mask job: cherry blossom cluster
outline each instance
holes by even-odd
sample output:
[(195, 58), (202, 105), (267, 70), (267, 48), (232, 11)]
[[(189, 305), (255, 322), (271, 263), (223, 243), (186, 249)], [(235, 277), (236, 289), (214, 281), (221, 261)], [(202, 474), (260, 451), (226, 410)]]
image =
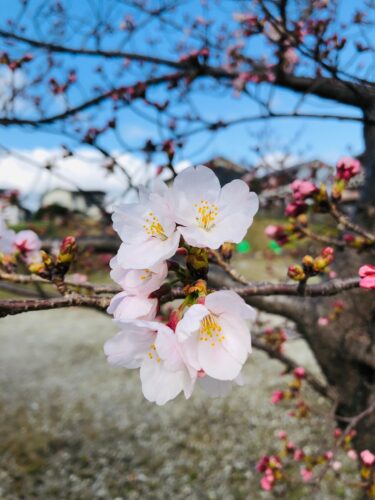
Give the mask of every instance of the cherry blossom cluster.
[(293, 264), (288, 267), (288, 275), (292, 280), (297, 281), (305, 281), (309, 278), (323, 272), (327, 271), (329, 265), (333, 262), (334, 258), (334, 249), (331, 247), (325, 247), (321, 252), (321, 254), (315, 258), (310, 255), (306, 255), (303, 257), (301, 265)]
[(268, 491), (273, 490), (277, 483), (292, 481), (296, 481), (293, 472), (297, 465), (299, 475), (304, 483), (310, 483), (318, 478), (320, 474), (324, 471), (323, 466), (326, 470), (330, 469), (337, 476), (339, 476), (342, 468), (345, 455), (351, 460), (359, 462), (360, 483), (357, 486), (367, 492), (371, 499), (375, 491), (375, 476), (374, 471), (375, 455), (368, 450), (364, 450), (358, 454), (352, 447), (352, 441), (356, 434), (353, 429), (346, 433), (340, 429), (335, 429), (333, 438), (332, 449), (313, 453), (308, 445), (305, 449), (296, 445), (293, 441), (289, 439), (288, 434), (283, 430), (277, 431), (277, 437), (281, 441), (282, 445), (278, 452), (272, 455), (265, 455), (260, 458), (256, 466), (256, 471), (262, 474), (260, 485), (263, 490)]
[(286, 332), (283, 328), (279, 327), (275, 327), (273, 328), (266, 328), (262, 333), (262, 340), (270, 347), (279, 353), (283, 352), (284, 343), (289, 339)]
[(342, 466), (341, 462), (335, 459), (334, 453), (330, 450), (317, 454), (305, 451), (290, 440), (286, 432), (282, 430), (277, 433), (277, 438), (281, 441), (282, 446), (279, 452), (271, 456), (266, 455), (261, 457), (256, 466), (256, 471), (262, 473), (260, 484), (262, 490), (271, 491), (278, 482), (290, 480), (292, 469), (296, 464), (299, 469), (299, 475), (303, 482), (308, 483), (314, 479), (313, 473), (315, 468), (320, 465), (327, 464), (332, 470), (336, 472), (340, 470)]
[(11, 229), (8, 228), (5, 222), (0, 215), (0, 260), (3, 264), (12, 263), (17, 256), (29, 265), (33, 263), (38, 262), (41, 260), (40, 254), (41, 242), (37, 234), (31, 230), (22, 230), (17, 233)]
[[(258, 208), (258, 198), (242, 180), (235, 180), (222, 187), (213, 171), (204, 166), (187, 168), (175, 178), (171, 187), (158, 180), (150, 189), (140, 189), (137, 202), (117, 206), (113, 215), (113, 225), (122, 240), (118, 253), (111, 261), (111, 277), (124, 289), (113, 298), (108, 309), (121, 331), (104, 345), (104, 349), (110, 364), (127, 368), (139, 368), (143, 394), (150, 401), (162, 405), (183, 392), (186, 398), (190, 397), (197, 382), (211, 396), (224, 396), (234, 383), (242, 384), (241, 370), (251, 350), (251, 342), (248, 321), (254, 319), (254, 312), (239, 295), (232, 291), (213, 291), (208, 289), (204, 279), (207, 275), (208, 251), (220, 248), (225, 242), (238, 243), (244, 238)], [(185, 299), (171, 310), (168, 318), (164, 318), (158, 299), (158, 292), (168, 277), (169, 271), (175, 272), (175, 279), (184, 285)], [(186, 267), (171, 258), (179, 254), (186, 255)]]
[(288, 384), (288, 388), (284, 390), (277, 390), (272, 394), (271, 401), (274, 405), (284, 400), (296, 400), (295, 409), (289, 412), (290, 416), (298, 418), (303, 418), (307, 416), (309, 412), (309, 408), (301, 396), (302, 381), (305, 377), (305, 369), (302, 367), (296, 367), (293, 372), (293, 378)]

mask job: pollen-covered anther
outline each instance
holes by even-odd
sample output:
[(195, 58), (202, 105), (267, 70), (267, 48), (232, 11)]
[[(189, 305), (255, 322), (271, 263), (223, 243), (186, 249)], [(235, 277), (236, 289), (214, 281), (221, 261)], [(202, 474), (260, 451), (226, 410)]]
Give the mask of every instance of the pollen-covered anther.
[(221, 334), (222, 328), (217, 322), (214, 316), (210, 314), (204, 318), (201, 322), (200, 335), (199, 340), (204, 341), (210, 341), (212, 347), (215, 347), (216, 341), (221, 342), (226, 338)]
[(160, 238), (164, 240), (164, 239), (168, 238), (166, 237), (164, 228), (160, 222), (157, 216), (154, 215), (153, 212), (149, 212), (147, 216), (150, 216), (145, 219), (146, 224), (142, 225), (148, 235), (151, 236), (155, 236)]
[(160, 357), (157, 354), (156, 348), (155, 344), (151, 344), (150, 347), (150, 351), (148, 352), (148, 356), (150, 360), (154, 359), (154, 354), (156, 357), (156, 362), (160, 363), (161, 361)]
[(209, 230), (215, 225), (215, 221), (217, 218), (219, 211), (218, 206), (205, 200), (201, 200), (199, 204), (194, 204), (197, 212), (197, 216), (195, 218), (199, 226), (207, 230)]

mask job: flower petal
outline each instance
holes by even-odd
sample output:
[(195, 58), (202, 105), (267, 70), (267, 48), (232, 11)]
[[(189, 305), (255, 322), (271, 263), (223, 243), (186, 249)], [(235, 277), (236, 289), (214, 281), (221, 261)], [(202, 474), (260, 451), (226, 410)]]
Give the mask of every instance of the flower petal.
[(179, 244), (180, 234), (177, 230), (171, 237), (164, 240), (154, 237), (148, 239), (148, 240), (136, 245), (128, 245), (124, 243), (120, 246), (118, 253), (118, 261), (120, 265), (128, 268), (139, 269), (149, 268), (158, 263), (171, 257), (176, 253)]
[(107, 357), (108, 362), (113, 366), (131, 368), (136, 368), (140, 367), (144, 358), (155, 338), (156, 334), (147, 328), (138, 327), (137, 325), (128, 324), (124, 329), (115, 336), (104, 343), (104, 351)]

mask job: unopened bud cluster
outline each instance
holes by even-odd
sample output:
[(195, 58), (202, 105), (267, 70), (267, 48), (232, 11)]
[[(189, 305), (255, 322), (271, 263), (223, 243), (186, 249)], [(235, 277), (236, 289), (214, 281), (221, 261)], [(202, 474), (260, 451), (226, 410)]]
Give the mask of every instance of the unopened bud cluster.
[(325, 247), (322, 251), (320, 255), (314, 258), (310, 255), (306, 255), (304, 256), (300, 265), (296, 264), (289, 266), (288, 271), (288, 277), (297, 282), (305, 281), (309, 278), (318, 274), (326, 271), (329, 265), (333, 262), (334, 258), (334, 249), (331, 247)]

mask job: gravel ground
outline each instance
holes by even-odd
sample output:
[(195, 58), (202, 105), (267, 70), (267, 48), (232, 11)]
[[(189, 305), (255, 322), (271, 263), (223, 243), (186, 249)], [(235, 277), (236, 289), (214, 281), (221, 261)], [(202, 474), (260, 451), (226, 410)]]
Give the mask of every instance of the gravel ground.
[[(108, 367), (102, 351), (102, 343), (116, 331), (109, 318), (101, 314), (81, 309), (29, 313), (3, 319), (0, 323), (0, 461), (0, 499), (7, 499), (151, 499), (247, 499), (270, 498), (304, 499), (312, 497), (298, 485), (285, 493), (282, 487), (277, 493), (268, 494), (259, 490), (259, 476), (255, 471), (255, 464), (260, 455), (277, 449), (276, 429), (289, 429), (298, 443), (321, 443), (322, 419), (312, 419), (312, 427), (300, 425), (298, 431), (285, 410), (270, 405), (270, 393), (285, 382), (277, 378), (282, 366), (259, 353), (253, 355), (246, 366), (247, 386), (235, 389), (225, 400), (210, 400), (197, 390), (189, 402), (180, 397), (164, 407), (156, 407), (143, 399), (137, 372)], [(303, 341), (292, 341), (289, 348), (300, 361), (316, 369)], [(349, 492), (338, 490), (336, 484), (328, 482), (319, 499), (352, 498)], [(324, 403), (309, 393), (322, 411), (326, 410)]]

